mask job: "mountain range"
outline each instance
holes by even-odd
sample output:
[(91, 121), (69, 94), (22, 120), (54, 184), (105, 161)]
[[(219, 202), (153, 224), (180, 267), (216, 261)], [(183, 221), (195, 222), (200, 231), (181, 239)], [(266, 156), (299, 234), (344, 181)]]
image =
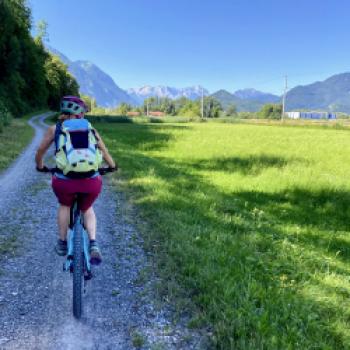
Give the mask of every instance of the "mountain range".
[(261, 109), (262, 106), (267, 103), (277, 103), (281, 101), (281, 97), (268, 93), (261, 92), (254, 89), (249, 89), (237, 90), (236, 92), (232, 93), (222, 89), (212, 94), (212, 96), (219, 100), (223, 108), (226, 109), (230, 105), (235, 105), (238, 111), (244, 111), (255, 112)]
[(241, 99), (245, 100), (249, 100), (262, 102), (269, 103), (279, 102), (281, 98), (279, 96), (269, 93), (262, 92), (254, 89), (252, 88), (246, 88), (248, 89), (243, 89), (235, 91), (233, 95)]
[(200, 86), (196, 86), (184, 88), (178, 88), (163, 86), (157, 86), (153, 87), (148, 85), (140, 88), (127, 89), (127, 91), (132, 98), (140, 103), (143, 103), (144, 99), (152, 96), (163, 97), (167, 97), (172, 99), (176, 99), (183, 96), (193, 100), (201, 98), (203, 89), (203, 95), (206, 96), (210, 95), (218, 99), (225, 110), (231, 103), (235, 105), (238, 111), (258, 111), (265, 103), (275, 103), (281, 101), (280, 97), (269, 93), (265, 93), (254, 89), (244, 89), (231, 93), (225, 90), (220, 90), (212, 94), (210, 94), (208, 90), (203, 88)]
[[(93, 63), (83, 60), (73, 61), (59, 51), (47, 45), (48, 50), (59, 57), (67, 65), (70, 72), (76, 79), (80, 87), (80, 92), (86, 95), (93, 96), (99, 106), (110, 108), (118, 105), (123, 102), (135, 105), (141, 105), (145, 99), (152, 96), (157, 97), (167, 97), (173, 99), (184, 97), (194, 100), (199, 98), (203, 95), (206, 96), (210, 95), (208, 90), (199, 85), (190, 87), (180, 88), (159, 85), (155, 86), (148, 85), (138, 88), (132, 88), (124, 90), (118, 86), (110, 76)], [(265, 102), (273, 102), (279, 100), (279, 97), (271, 94), (265, 93), (252, 89), (243, 89), (231, 94), (226, 91), (222, 95), (221, 90), (211, 95), (218, 98), (225, 108), (232, 103), (236, 105), (238, 110), (257, 111)]]
[(297, 86), (289, 91), (286, 96), (286, 110), (322, 110), (334, 112), (341, 112), (350, 113), (350, 73), (348, 72), (331, 76), (331, 77), (323, 81), (303, 86)]
[[(167, 97), (174, 99), (183, 96), (193, 100), (202, 97), (202, 90), (205, 97), (211, 93), (199, 85), (185, 88), (179, 88), (164, 86), (151, 86), (147, 85), (139, 88), (133, 88), (126, 90), (119, 87), (110, 76), (93, 63), (88, 61), (83, 60), (73, 61), (54, 48), (48, 46), (48, 50), (60, 57), (63, 62), (67, 65), (70, 72), (76, 78), (79, 85), (81, 93), (94, 97), (98, 105), (104, 107), (114, 107), (124, 102), (134, 105), (142, 104), (145, 98), (152, 96), (159, 97)], [(298, 86), (290, 90), (286, 96), (286, 110), (316, 110), (333, 111), (350, 113), (350, 72), (334, 75), (323, 81), (313, 83), (308, 85)], [(251, 88), (231, 92), (224, 90), (220, 90), (210, 95), (219, 100), (224, 108), (227, 108), (230, 104), (234, 104), (238, 111), (258, 111), (265, 103), (281, 103), (281, 97), (273, 94), (262, 92)]]
[[(145, 99), (152, 96), (159, 97), (167, 97), (174, 99), (183, 96), (194, 100), (200, 97), (202, 93), (202, 86), (197, 86), (182, 88), (177, 88), (165, 86), (144, 86), (140, 88), (132, 88), (126, 91), (120, 88), (108, 74), (103, 71), (97, 66), (91, 62), (83, 60), (73, 61), (56, 49), (47, 45), (48, 50), (59, 57), (68, 67), (69, 72), (75, 77), (80, 87), (80, 92), (86, 95), (93, 96), (99, 106), (110, 108), (115, 107), (123, 102), (135, 105), (141, 105)], [(209, 91), (203, 88), (204, 95), (208, 95)]]
[(68, 67), (69, 72), (75, 77), (80, 87), (80, 93), (91, 96), (95, 98), (96, 102), (99, 106), (112, 108), (123, 102), (132, 104), (136, 104), (136, 101), (125, 91), (118, 86), (110, 76), (94, 64), (88, 61), (79, 60), (77, 61), (72, 61), (59, 51), (51, 47), (47, 47), (48, 50), (59, 57)]
[(178, 99), (176, 98), (184, 97), (188, 98), (192, 100), (196, 99), (202, 96), (202, 91), (204, 96), (209, 95), (209, 91), (203, 88), (199, 85), (190, 87), (182, 88), (177, 88), (165, 86), (151, 86), (147, 85), (140, 88), (132, 88), (127, 90), (128, 93), (132, 98), (140, 103), (143, 103), (144, 99), (154, 96), (162, 98), (165, 97), (173, 99)]

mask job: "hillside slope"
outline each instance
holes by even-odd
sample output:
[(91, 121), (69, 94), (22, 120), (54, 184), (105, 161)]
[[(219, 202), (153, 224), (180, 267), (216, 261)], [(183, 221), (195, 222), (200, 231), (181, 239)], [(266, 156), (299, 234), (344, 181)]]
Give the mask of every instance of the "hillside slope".
[(290, 90), (287, 95), (286, 102), (286, 110), (293, 110), (303, 109), (312, 110), (325, 110), (330, 111), (350, 113), (350, 73), (344, 73), (335, 75), (323, 81), (303, 86), (298, 86)]
[[(225, 110), (231, 104), (235, 105), (238, 111), (242, 111), (255, 112), (261, 109), (262, 106), (267, 103), (277, 103), (280, 98), (277, 96), (271, 94), (267, 94), (261, 93), (260, 98), (257, 95), (251, 96), (242, 93), (241, 96), (245, 96), (245, 98), (240, 97), (225, 90), (220, 90), (210, 95), (219, 100)], [(243, 90), (239, 90), (242, 92)]]
[(84, 60), (72, 61), (66, 56), (54, 48), (48, 47), (48, 50), (59, 56), (64, 63), (67, 64), (70, 73), (75, 77), (79, 84), (81, 93), (87, 95), (92, 96), (95, 98), (98, 105), (104, 107), (114, 107), (123, 102), (133, 104), (137, 103), (127, 93), (116, 84), (110, 76), (93, 63)]

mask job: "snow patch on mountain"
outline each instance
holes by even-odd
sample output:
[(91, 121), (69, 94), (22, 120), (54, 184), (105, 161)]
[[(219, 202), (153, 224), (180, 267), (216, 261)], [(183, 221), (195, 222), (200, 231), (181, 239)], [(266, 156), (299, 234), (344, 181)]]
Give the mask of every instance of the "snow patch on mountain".
[(201, 86), (200, 85), (192, 86), (193, 87), (178, 88), (160, 85), (156, 86), (146, 85), (139, 88), (131, 88), (127, 90), (128, 94), (133, 98), (138, 100), (141, 104), (146, 98), (153, 97), (176, 99), (181, 97), (185, 97), (194, 100), (202, 96), (202, 91), (205, 96), (209, 95), (209, 91)]

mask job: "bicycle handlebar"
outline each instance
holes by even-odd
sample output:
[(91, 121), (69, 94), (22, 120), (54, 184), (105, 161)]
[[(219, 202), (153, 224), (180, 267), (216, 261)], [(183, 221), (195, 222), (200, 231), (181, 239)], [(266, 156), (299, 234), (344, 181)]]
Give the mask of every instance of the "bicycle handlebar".
[[(58, 168), (54, 167), (55, 168), (49, 168), (46, 166), (42, 167), (44, 168), (40, 168), (36, 167), (37, 172), (48, 173), (54, 174), (56, 171), (57, 173)], [(102, 175), (102, 176), (107, 174), (118, 170), (117, 168), (105, 167), (103, 167), (98, 169), (99, 174)]]
[(110, 167), (102, 167), (104, 168), (99, 168), (98, 171), (102, 176), (108, 173), (110, 173), (118, 170), (117, 167), (112, 168)]

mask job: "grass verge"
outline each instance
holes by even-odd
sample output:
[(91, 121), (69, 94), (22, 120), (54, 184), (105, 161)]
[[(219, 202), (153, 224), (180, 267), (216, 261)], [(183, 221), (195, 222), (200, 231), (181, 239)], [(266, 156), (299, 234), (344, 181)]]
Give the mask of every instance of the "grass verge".
[(333, 129), (208, 123), (200, 124), (100, 124), (95, 125), (120, 165), (122, 178), (147, 225), (142, 228), (147, 246), (155, 255), (163, 282), (162, 292), (169, 296), (176, 294), (179, 286), (198, 308), (190, 326), (209, 324), (213, 330), (212, 342), (219, 349), (350, 349), (350, 278), (350, 235), (348, 221), (350, 210), (350, 184), (348, 180), (350, 169), (350, 131)]
[(13, 235), (12, 236), (0, 240), (0, 259), (5, 255), (14, 255), (15, 252), (19, 245), (17, 240), (17, 236)]
[(0, 135), (0, 172), (7, 168), (18, 156), (21, 152), (28, 144), (34, 135), (34, 131), (27, 123), (28, 119), (32, 116), (40, 113), (41, 112), (36, 112), (19, 119), (13, 119), (10, 125), (4, 128), (4, 129)]

